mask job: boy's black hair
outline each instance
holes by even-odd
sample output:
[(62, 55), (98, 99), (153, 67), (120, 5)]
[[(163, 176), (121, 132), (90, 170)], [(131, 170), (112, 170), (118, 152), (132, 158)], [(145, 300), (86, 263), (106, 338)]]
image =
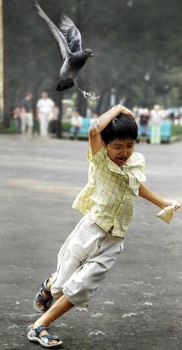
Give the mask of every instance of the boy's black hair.
[(134, 118), (130, 116), (120, 114), (106, 126), (101, 133), (102, 140), (103, 140), (106, 145), (116, 139), (124, 140), (128, 139), (135, 140), (137, 139), (138, 131), (138, 127), (136, 122)]

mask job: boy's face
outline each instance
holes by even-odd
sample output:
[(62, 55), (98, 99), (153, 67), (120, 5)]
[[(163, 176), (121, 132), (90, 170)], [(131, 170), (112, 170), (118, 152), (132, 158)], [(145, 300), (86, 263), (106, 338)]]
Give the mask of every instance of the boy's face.
[(126, 162), (131, 156), (134, 151), (135, 146), (136, 142), (135, 140), (129, 139), (123, 140), (117, 139), (115, 140), (114, 140), (108, 144), (106, 146), (107, 153), (110, 159), (119, 166), (121, 166), (125, 164)]

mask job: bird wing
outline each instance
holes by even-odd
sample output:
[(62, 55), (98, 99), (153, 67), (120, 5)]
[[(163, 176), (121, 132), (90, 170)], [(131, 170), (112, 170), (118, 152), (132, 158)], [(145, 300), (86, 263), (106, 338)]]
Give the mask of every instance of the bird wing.
[(72, 53), (76, 53), (77, 52), (82, 51), (81, 34), (80, 32), (73, 22), (70, 18), (63, 14), (61, 17), (60, 28), (60, 29), (66, 40), (68, 44), (69, 48)]
[(45, 13), (39, 5), (36, 0), (35, 1), (35, 5), (37, 9), (37, 11), (40, 17), (42, 17), (47, 23), (56, 40), (57, 40), (58, 45), (61, 55), (61, 56), (64, 61), (66, 57), (71, 54), (71, 52), (68, 46), (67, 41), (66, 41), (64, 36), (61, 32), (54, 24)]

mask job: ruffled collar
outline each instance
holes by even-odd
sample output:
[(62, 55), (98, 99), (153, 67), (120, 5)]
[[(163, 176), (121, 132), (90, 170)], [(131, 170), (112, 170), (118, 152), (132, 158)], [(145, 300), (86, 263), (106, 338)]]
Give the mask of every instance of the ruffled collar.
[(124, 175), (125, 174), (129, 172), (127, 171), (131, 171), (135, 169), (136, 168), (143, 168), (144, 164), (144, 158), (142, 154), (135, 152), (132, 155), (123, 166), (119, 166), (111, 160), (107, 154), (107, 152), (105, 149), (105, 153), (107, 158), (108, 166), (110, 170)]

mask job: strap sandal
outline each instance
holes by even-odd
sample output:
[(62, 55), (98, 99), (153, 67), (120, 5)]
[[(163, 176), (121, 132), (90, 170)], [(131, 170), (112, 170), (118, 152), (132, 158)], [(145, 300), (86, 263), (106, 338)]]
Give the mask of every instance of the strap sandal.
[[(40, 326), (34, 329), (33, 326), (34, 325), (32, 325), (28, 327), (29, 331), (28, 332), (27, 337), (29, 341), (39, 343), (42, 347), (47, 348), (55, 348), (62, 347), (62, 341), (60, 341), (58, 336), (54, 335), (46, 334), (41, 336), (39, 335), (42, 331), (46, 330), (48, 333), (48, 329), (47, 326)], [(52, 339), (53, 340), (56, 340), (57, 342), (51, 344)]]
[[(47, 283), (49, 279), (50, 278), (46, 279), (44, 283), (43, 282), (39, 291), (36, 295), (33, 302), (33, 308), (39, 313), (43, 313), (47, 311), (50, 307), (53, 301), (53, 298), (50, 291), (47, 288)], [(42, 292), (43, 292), (48, 296), (43, 296)], [(44, 309), (41, 309), (41, 306), (44, 306)]]

